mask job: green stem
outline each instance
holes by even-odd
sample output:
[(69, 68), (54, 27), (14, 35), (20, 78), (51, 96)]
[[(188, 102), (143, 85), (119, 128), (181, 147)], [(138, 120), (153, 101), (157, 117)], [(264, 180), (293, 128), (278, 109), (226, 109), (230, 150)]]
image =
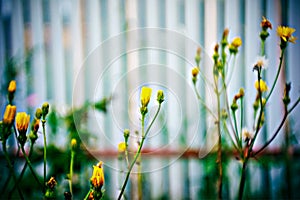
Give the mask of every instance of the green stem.
[[(235, 130), (236, 134), (236, 138), (239, 138), (239, 132), (237, 126), (236, 112), (233, 112), (233, 117)], [(241, 148), (241, 142), (239, 139), (237, 142), (240, 148)]]
[(44, 118), (42, 121), (43, 132), (44, 146), (44, 189), (45, 191), (46, 181), (46, 175), (47, 159), (47, 154), (46, 156), (47, 150), (47, 145), (46, 136), (45, 125), (46, 121)]
[(215, 120), (217, 120), (217, 118), (213, 112), (209, 109), (201, 97), (197, 89), (195, 84), (192, 85), (194, 85), (194, 89), (197, 97), (200, 102), (208, 112), (212, 115)]
[(157, 111), (153, 119), (150, 124), (145, 133), (144, 132), (144, 116), (142, 116), (142, 139), (137, 152), (136, 153), (134, 158), (130, 166), (126, 175), (125, 181), (124, 182), (120, 193), (118, 197), (118, 200), (120, 200), (125, 190), (125, 188), (129, 179), (129, 177), (136, 161), (138, 158), (141, 152), (142, 147), (144, 143), (144, 141), (150, 129), (154, 122), (157, 117), (161, 107), (161, 105), (160, 103)]
[(248, 159), (246, 158), (243, 163), (242, 169), (242, 173), (239, 187), (239, 194), (238, 199), (241, 200), (242, 200), (243, 196), (244, 189), (245, 185), (246, 177), (246, 170)]
[(262, 103), (262, 94), (260, 84), (261, 76), (260, 78), (261, 72), (259, 69), (257, 73), (258, 77), (258, 92), (260, 103), (260, 111), (259, 116), (256, 127), (254, 128), (256, 129), (253, 139), (251, 141), (249, 149), (249, 152), (251, 152), (255, 141), (257, 136), (260, 129), (260, 125), (262, 116), (263, 115), (264, 105)]
[(92, 191), (92, 189), (90, 189), (84, 199), (85, 200), (87, 200), (89, 196)]
[(256, 156), (257, 155), (265, 149), (276, 137), (280, 131), (284, 124), (285, 120), (286, 120), (288, 115), (293, 111), (300, 102), (300, 96), (290, 109), (286, 112), (285, 113), (283, 118), (280, 124), (271, 138), (265, 143), (263, 147), (262, 147), (253, 154), (253, 156)]
[(279, 65), (275, 79), (273, 83), (270, 91), (267, 97), (266, 98), (266, 102), (267, 102), (271, 95), (274, 89), (278, 79), (280, 72), (282, 67), (283, 59), (285, 48), (281, 50), (280, 62)]
[(31, 162), (28, 157), (24, 149), (24, 146), (21, 146), (21, 150), (26, 161), (32, 173), (32, 174), (34, 177), (36, 181), (43, 190), (43, 186), (39, 180), (36, 174), (37, 174), (32, 166)]
[(10, 172), (13, 178), (18, 191), (19, 195), (21, 199), (25, 199), (24, 198), (22, 194), (21, 190), (18, 184), (15, 172), (14, 171), (13, 166), (8, 155), (7, 150), (6, 143), (6, 139), (4, 138), (2, 142), (2, 147), (4, 154), (6, 160), (8, 164)]
[[(222, 184), (223, 177), (222, 160), (222, 149), (221, 132), (221, 123), (220, 121), (221, 117), (220, 100), (220, 95), (221, 94), (217, 93), (217, 100), (218, 118), (218, 161), (219, 174), (218, 187), (218, 198), (221, 199), (222, 199), (222, 188), (223, 182)], [(217, 89), (218, 91), (218, 86)]]
[(71, 195), (73, 196), (72, 185), (73, 171), (74, 159), (75, 155), (75, 151), (73, 150), (71, 150), (71, 155), (70, 168), (70, 172), (69, 177), (70, 175), (69, 180), (69, 186)]
[(244, 101), (243, 97), (240, 98), (241, 106), (241, 113), (240, 120), (241, 118), (240, 125), (240, 136), (239, 140), (240, 142), (240, 146), (242, 146), (242, 131), (244, 124), (244, 103), (243, 99)]
[[(26, 161), (25, 163), (17, 181), (18, 183), (21, 182), (22, 179), (28, 165)], [(31, 142), (29, 153), (28, 158), (30, 158), (33, 152), (33, 145)], [(10, 195), (8, 196), (12, 196), (11, 195), (16, 188), (16, 183), (13, 188), (10, 192)], [(20, 147), (18, 144), (18, 149), (20, 149)]]
[(261, 56), (264, 56), (265, 54), (265, 40), (261, 40)]

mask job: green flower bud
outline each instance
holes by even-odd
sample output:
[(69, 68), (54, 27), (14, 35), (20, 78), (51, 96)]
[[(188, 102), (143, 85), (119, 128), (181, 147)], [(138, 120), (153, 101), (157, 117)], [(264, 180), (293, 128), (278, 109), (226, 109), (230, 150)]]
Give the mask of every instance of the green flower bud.
[(162, 90), (158, 90), (157, 95), (157, 100), (160, 105), (164, 100), (164, 94)]

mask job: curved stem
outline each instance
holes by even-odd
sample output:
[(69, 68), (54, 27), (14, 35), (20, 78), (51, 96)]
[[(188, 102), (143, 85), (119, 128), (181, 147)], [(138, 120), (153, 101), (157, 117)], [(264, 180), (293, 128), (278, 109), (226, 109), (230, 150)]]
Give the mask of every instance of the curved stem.
[(244, 124), (244, 100), (243, 102), (244, 98), (242, 96), (240, 99), (241, 105), (241, 109), (240, 124), (240, 136), (239, 140), (240, 142), (240, 146), (242, 146), (242, 131)]
[(266, 98), (266, 102), (267, 102), (273, 92), (274, 89), (278, 79), (280, 72), (282, 67), (283, 59), (285, 48), (281, 50), (280, 62), (279, 65), (275, 79), (273, 83), (270, 91)]
[(72, 184), (73, 174), (73, 167), (75, 154), (74, 150), (71, 150), (71, 155), (70, 168), (70, 172), (69, 177), (70, 175), (69, 180), (69, 187), (71, 195), (73, 196)]
[(144, 141), (150, 129), (154, 122), (157, 117), (161, 107), (161, 105), (160, 103), (157, 111), (154, 117), (146, 131), (145, 133), (144, 130), (143, 126), (144, 122), (144, 118), (142, 115), (142, 139), (137, 152), (136, 153), (134, 158), (130, 166), (126, 175), (125, 181), (124, 182), (120, 193), (118, 197), (118, 200), (120, 200), (125, 190), (125, 188), (129, 179), (129, 177), (134, 166), (141, 152), (142, 147), (144, 143)]
[(92, 189), (90, 189), (87, 194), (84, 198), (84, 200), (88, 200), (88, 198), (90, 194), (92, 191)]
[[(235, 127), (236, 137), (237, 138), (239, 138), (239, 132), (237, 127), (237, 123), (236, 114), (234, 111), (233, 113), (234, 127)], [(241, 141), (238, 139), (237, 142), (240, 148), (241, 148)]]
[[(43, 182), (45, 186), (46, 180), (46, 175), (47, 159), (47, 154), (46, 156), (47, 150), (47, 145), (46, 136), (45, 125), (46, 121), (44, 118), (42, 121), (43, 132), (44, 146), (44, 182)], [(44, 189), (45, 191), (45, 187), (44, 185)]]
[(27, 163), (32, 173), (32, 174), (34, 177), (36, 181), (43, 190), (43, 186), (39, 180), (36, 174), (37, 174), (32, 166), (31, 162), (26, 154), (25, 149), (24, 151), (24, 146), (21, 146), (21, 150), (23, 154), (23, 156), (24, 156)]
[[(17, 181), (18, 183), (21, 182), (22, 179), (28, 165), (26, 161), (21, 172)], [(33, 152), (33, 145), (31, 142), (29, 153), (28, 158), (30, 158)], [(11, 191), (10, 192), (11, 195), (13, 192), (16, 188), (16, 183), (15, 185)], [(18, 144), (18, 149), (20, 149), (20, 147)]]
[(260, 80), (261, 80), (260, 73), (261, 72), (259, 69), (257, 73), (258, 77), (258, 92), (260, 103), (260, 111), (259, 116), (255, 129), (256, 129), (253, 139), (251, 141), (249, 149), (249, 152), (251, 152), (255, 141), (257, 136), (260, 129), (260, 125), (263, 113), (264, 107), (263, 103), (262, 102), (262, 96)]
[(13, 178), (18, 191), (19, 195), (21, 199), (25, 199), (24, 198), (23, 196), (20, 188), (17, 181), (16, 175), (13, 169), (13, 166), (8, 155), (7, 150), (6, 144), (6, 140), (5, 138), (2, 142), (2, 147), (6, 161), (7, 161), (10, 172)]
[(208, 112), (212, 115), (215, 120), (217, 120), (217, 118), (213, 112), (209, 109), (201, 97), (197, 89), (195, 83), (194, 85), (194, 89), (197, 97), (200, 102)]
[(300, 96), (297, 100), (289, 110), (285, 112), (284, 116), (280, 124), (271, 138), (265, 143), (263, 147), (262, 147), (253, 154), (253, 158), (254, 157), (265, 149), (275, 138), (276, 137), (283, 126), (285, 121), (286, 120), (288, 115), (294, 110), (299, 103), (300, 101)]

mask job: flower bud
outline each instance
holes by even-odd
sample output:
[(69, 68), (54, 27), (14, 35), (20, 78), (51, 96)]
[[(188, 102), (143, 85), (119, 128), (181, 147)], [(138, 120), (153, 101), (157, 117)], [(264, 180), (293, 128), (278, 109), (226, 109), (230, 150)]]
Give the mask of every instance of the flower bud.
[(118, 145), (118, 152), (121, 153), (125, 152), (126, 148), (126, 146), (127, 146), (125, 142), (120, 142)]
[(41, 119), (43, 113), (41, 108), (37, 108), (35, 113), (35, 117), (38, 119)]
[(164, 100), (164, 94), (162, 90), (158, 90), (157, 95), (157, 100), (160, 105)]
[(72, 140), (71, 138), (71, 148), (72, 150), (76, 149), (77, 145), (77, 141), (74, 137)]
[(42, 108), (42, 114), (45, 119), (46, 116), (49, 112), (49, 104), (50, 103), (47, 102), (43, 103)]
[(11, 125), (13, 122), (15, 117), (16, 111), (16, 106), (8, 105), (7, 104), (4, 114), (3, 119), (3, 123), (9, 125)]
[(142, 87), (140, 97), (142, 107), (147, 107), (147, 106), (149, 102), (151, 97), (152, 89), (147, 87)]
[(8, 92), (10, 93), (14, 93), (16, 90), (16, 82), (17, 81), (13, 80), (11, 81), (10, 82), (8, 88)]

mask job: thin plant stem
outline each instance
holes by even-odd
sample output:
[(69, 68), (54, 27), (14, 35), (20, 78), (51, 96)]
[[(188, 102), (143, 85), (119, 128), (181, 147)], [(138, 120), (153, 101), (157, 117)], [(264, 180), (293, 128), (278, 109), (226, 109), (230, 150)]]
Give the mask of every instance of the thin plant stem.
[(221, 132), (221, 124), (220, 120), (221, 116), (220, 101), (220, 95), (221, 94), (217, 93), (217, 100), (218, 118), (218, 164), (219, 172), (218, 189), (218, 198), (221, 199), (222, 199), (222, 185), (223, 185), (222, 181), (223, 177), (222, 160), (222, 149)]
[(223, 122), (223, 126), (225, 130), (225, 131), (229, 136), (232, 143), (235, 149), (239, 152), (240, 152), (240, 147), (239, 149), (236, 143), (235, 145), (234, 138), (233, 140), (232, 136), (229, 131), (228, 128), (226, 121)]
[[(129, 177), (133, 168), (133, 167), (141, 152), (142, 147), (144, 143), (144, 141), (151, 127), (156, 119), (161, 108), (161, 104), (160, 103), (157, 111), (154, 117), (149, 126), (144, 134), (143, 133), (143, 127), (142, 130), (142, 137), (141, 142), (139, 146), (138, 150), (135, 155), (133, 161), (132, 161), (127, 173), (126, 176), (125, 180), (121, 189), (121, 191), (118, 197), (118, 200), (120, 200), (125, 190), (125, 188), (129, 179)], [(144, 123), (142, 118), (142, 120), (142, 126)]]
[(10, 172), (13, 178), (18, 191), (19, 195), (21, 199), (24, 199), (23, 195), (17, 181), (17, 178), (13, 168), (13, 166), (10, 159), (8, 154), (7, 152), (6, 139), (4, 138), (2, 142), (2, 147), (6, 161), (7, 161)]
[(239, 140), (240, 142), (240, 146), (242, 146), (242, 131), (244, 124), (244, 98), (242, 97), (240, 98), (241, 106), (240, 121), (240, 136)]
[(286, 111), (282, 120), (272, 137), (258, 150), (253, 154), (254, 157), (264, 150), (276, 137), (280, 131), (284, 124), (285, 120), (286, 120), (288, 115), (293, 111), (300, 102), (300, 96), (290, 109), (287, 112)]
[(261, 40), (261, 56), (264, 56), (265, 54), (265, 40)]
[(73, 150), (71, 150), (71, 155), (70, 168), (70, 172), (69, 177), (70, 175), (69, 180), (69, 187), (71, 195), (73, 196), (72, 184), (73, 176), (73, 167), (74, 163), (75, 151)]
[(285, 48), (284, 47), (281, 51), (280, 61), (276, 76), (273, 83), (270, 91), (266, 98), (266, 102), (267, 102), (273, 92), (274, 89), (278, 79), (282, 66), (284, 53), (285, 52)]
[(213, 112), (209, 109), (201, 97), (197, 89), (195, 83), (194, 85), (194, 89), (197, 97), (200, 102), (208, 112), (212, 115), (215, 120), (217, 120), (217, 118)]
[[(26, 161), (21, 172), (19, 176), (17, 181), (18, 183), (21, 182), (21, 181), (26, 170), (28, 165)], [(33, 152), (33, 145), (31, 142), (29, 153), (28, 158), (30, 158)], [(10, 193), (12, 194), (13, 192), (16, 188), (16, 183), (15, 186), (13, 188)], [(18, 144), (18, 146), (20, 150), (20, 146)]]
[[(44, 161), (44, 182), (43, 182), (45, 186), (46, 180), (46, 172), (47, 168), (46, 170), (47, 164), (47, 154), (46, 156), (47, 150), (47, 145), (46, 136), (45, 125), (46, 121), (44, 118), (42, 121), (43, 134), (44, 144), (44, 157), (43, 155)], [(45, 187), (44, 185), (44, 189), (45, 191)]]
[(92, 191), (92, 189), (90, 189), (86, 195), (84, 199), (85, 200), (87, 200), (89, 196)]
[(246, 180), (246, 169), (248, 160), (246, 157), (246, 160), (244, 160), (242, 168), (242, 172), (239, 188), (239, 192), (238, 199), (241, 200), (242, 200), (243, 196), (244, 189)]
[[(232, 116), (233, 114), (233, 118), (234, 124), (236, 134), (236, 138), (239, 138), (239, 132), (237, 126), (236, 112), (233, 112)], [(239, 139), (237, 142), (240, 148), (241, 148), (241, 143)]]
[(21, 150), (26, 161), (32, 173), (32, 174), (36, 181), (42, 189), (44, 188), (40, 181), (39, 180), (37, 176), (37, 174), (32, 166), (31, 162), (28, 157), (25, 151), (24, 146), (21, 146)]

